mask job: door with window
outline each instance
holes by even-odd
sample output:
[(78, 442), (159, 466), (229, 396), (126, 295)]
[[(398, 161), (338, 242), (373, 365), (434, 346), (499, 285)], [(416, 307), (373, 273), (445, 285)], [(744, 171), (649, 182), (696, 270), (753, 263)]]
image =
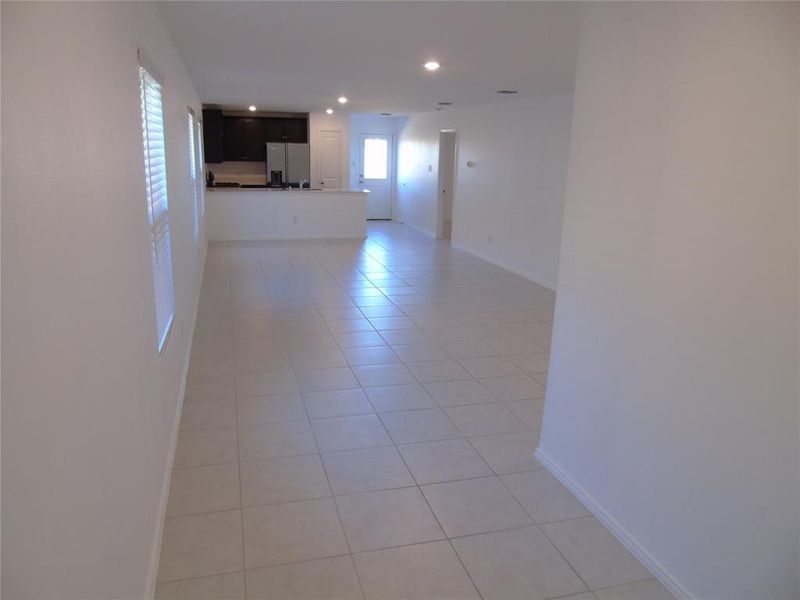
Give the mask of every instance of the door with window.
[(362, 134), (360, 141), (359, 187), (369, 191), (367, 203), (367, 219), (391, 219), (392, 203), (392, 175), (393, 153), (392, 134)]

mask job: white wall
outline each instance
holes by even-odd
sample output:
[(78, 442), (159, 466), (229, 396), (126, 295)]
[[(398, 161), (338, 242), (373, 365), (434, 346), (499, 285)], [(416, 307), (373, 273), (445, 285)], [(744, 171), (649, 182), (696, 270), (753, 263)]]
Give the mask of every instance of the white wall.
[[(200, 103), (153, 3), (24, 3), (2, 2), (2, 474), (2, 597), (7, 598), (135, 598), (148, 594), (158, 545), (165, 477), (169, 472), (175, 423), (202, 272), (203, 245), (193, 240), (189, 176), (187, 106), (200, 113)], [(177, 315), (164, 355), (158, 354), (150, 256), (150, 235), (145, 197), (137, 54), (140, 45), (163, 72), (170, 214)]]
[(624, 3), (591, 5), (584, 19), (577, 73), (566, 207), (553, 343), (540, 454), (561, 477), (573, 486), (668, 583), (696, 598), (786, 598), (798, 596), (798, 143), (798, 49), (796, 6), (790, 3)]
[[(501, 100), (484, 106), (411, 116), (399, 134), (397, 186), (398, 219), (433, 235), (436, 231), (436, 216), (439, 133), (441, 129), (457, 128), (457, 159), (453, 217), (453, 243), (490, 261), (515, 271), (551, 289), (556, 288), (572, 107), (572, 92)], [(472, 160), (477, 165), (467, 169), (466, 162)]]
[(337, 111), (330, 115), (323, 113), (309, 113), (309, 119), (310, 169), (311, 187), (320, 187), (320, 179), (318, 171), (319, 131), (339, 131), (341, 135), (340, 170), (341, 176), (341, 189), (346, 190), (350, 188), (349, 171), (349, 114)]

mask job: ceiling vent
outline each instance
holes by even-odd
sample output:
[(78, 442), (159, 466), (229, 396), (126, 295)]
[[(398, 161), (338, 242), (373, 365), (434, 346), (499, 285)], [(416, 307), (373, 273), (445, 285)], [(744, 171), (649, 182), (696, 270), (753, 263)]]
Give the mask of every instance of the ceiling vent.
[(449, 106), (453, 104), (452, 102), (447, 101), (443, 101), (441, 102), (437, 102), (437, 105), (442, 106)]
[(381, 115), (379, 116), (392, 116), (392, 113), (384, 112), (379, 114)]
[(497, 91), (498, 94), (511, 95), (516, 94), (519, 92), (516, 90), (502, 89)]

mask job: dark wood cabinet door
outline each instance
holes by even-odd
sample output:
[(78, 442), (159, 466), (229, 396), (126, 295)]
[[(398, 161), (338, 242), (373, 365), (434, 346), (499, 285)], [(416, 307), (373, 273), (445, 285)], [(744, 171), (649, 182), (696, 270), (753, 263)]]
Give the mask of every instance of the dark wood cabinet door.
[(299, 119), (291, 118), (289, 119), (285, 119), (285, 141), (291, 143), (308, 143), (308, 121), (305, 119)]
[(264, 119), (258, 118), (243, 118), (244, 124), (244, 140), (245, 160), (250, 161), (265, 162), (266, 154), (264, 127)]
[(265, 142), (274, 142), (278, 143), (286, 141), (284, 138), (285, 134), (284, 119), (280, 118), (264, 118), (264, 126)]
[(224, 135), (223, 142), (224, 160), (229, 161), (252, 161), (263, 162), (265, 158), (265, 144), (263, 119), (240, 117), (224, 117)]
[(219, 163), (223, 162), (223, 118), (222, 111), (217, 109), (205, 109), (202, 111), (203, 117), (203, 133), (204, 159), (205, 163)]

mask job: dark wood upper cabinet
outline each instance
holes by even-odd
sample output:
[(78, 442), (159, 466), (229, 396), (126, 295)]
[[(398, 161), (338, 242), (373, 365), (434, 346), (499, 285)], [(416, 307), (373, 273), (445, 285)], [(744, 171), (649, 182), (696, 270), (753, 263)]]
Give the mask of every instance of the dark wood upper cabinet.
[(264, 119), (258, 118), (234, 117), (224, 117), (223, 153), (225, 161), (252, 161), (263, 162), (265, 158), (265, 142)]
[(284, 120), (285, 132), (285, 141), (291, 143), (308, 143), (308, 119), (290, 118)]
[(202, 111), (203, 119), (203, 131), (204, 161), (207, 163), (219, 163), (223, 162), (223, 115), (221, 110), (217, 109), (205, 109)]
[(216, 163), (226, 161), (240, 161), (263, 162), (266, 157), (266, 143), (308, 143), (308, 118), (292, 117), (263, 117), (223, 116), (220, 110), (207, 109), (203, 111), (204, 119), (205, 159), (207, 163)]
[(264, 118), (264, 124), (265, 136), (267, 142), (284, 142), (285, 130), (284, 123), (284, 119), (280, 118)]

